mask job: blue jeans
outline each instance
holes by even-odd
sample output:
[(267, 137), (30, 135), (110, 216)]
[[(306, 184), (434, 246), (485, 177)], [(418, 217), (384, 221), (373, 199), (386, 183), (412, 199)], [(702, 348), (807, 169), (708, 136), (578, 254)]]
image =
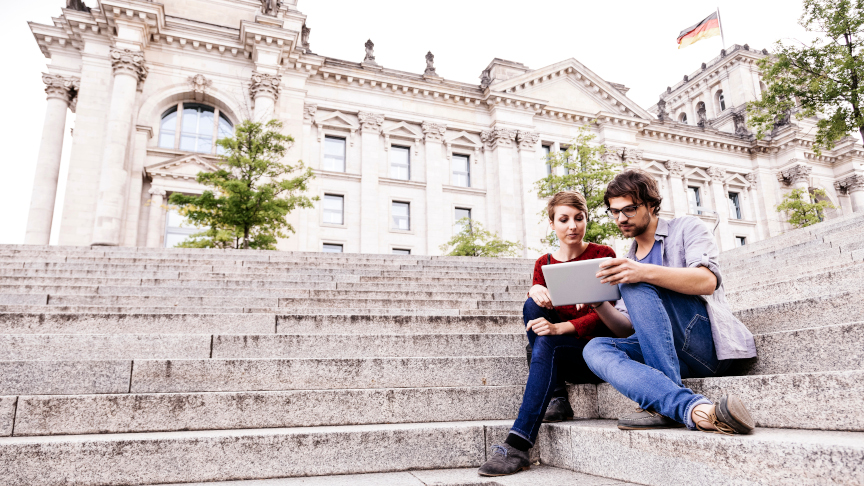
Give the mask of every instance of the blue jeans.
[(644, 283), (618, 285), (636, 333), (627, 338), (594, 338), (584, 349), (584, 359), (594, 373), (644, 409), (654, 411), (686, 425), (691, 429), (695, 428), (691, 418), (691, 411), (696, 405), (713, 403), (683, 386), (682, 379), (720, 376), (729, 368), (731, 360), (717, 360), (710, 323), (705, 304), (699, 297), (686, 295)]
[[(534, 445), (547, 408), (552, 397), (558, 395), (566, 397), (565, 380), (572, 383), (600, 383), (599, 379), (593, 374), (584, 361), (583, 350), (588, 341), (577, 337), (573, 334), (552, 336), (538, 336), (531, 330), (526, 333), (533, 350), (529, 375), (518, 416), (510, 432), (520, 436)], [(554, 310), (540, 307), (530, 297), (523, 306), (523, 320), (526, 326), (530, 320), (545, 317), (550, 323), (560, 323), (561, 319)]]

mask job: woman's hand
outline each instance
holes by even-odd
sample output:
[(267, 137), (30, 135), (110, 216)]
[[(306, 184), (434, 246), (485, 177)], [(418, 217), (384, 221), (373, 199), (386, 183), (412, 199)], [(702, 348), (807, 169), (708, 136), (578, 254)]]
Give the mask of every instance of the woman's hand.
[(526, 331), (533, 330), (537, 336), (550, 335), (557, 335), (564, 334), (565, 330), (563, 324), (570, 324), (568, 323), (561, 323), (557, 324), (551, 323), (545, 318), (540, 318), (529, 321), (526, 327)]
[(552, 309), (553, 307), (549, 293), (547, 288), (541, 285), (533, 285), (529, 291), (529, 295), (534, 301), (538, 306), (549, 309)]

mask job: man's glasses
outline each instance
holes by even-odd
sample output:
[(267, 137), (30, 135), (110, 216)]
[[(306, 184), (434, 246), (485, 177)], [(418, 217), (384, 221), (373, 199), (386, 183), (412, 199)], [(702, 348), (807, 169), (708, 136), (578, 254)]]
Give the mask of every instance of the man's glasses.
[(622, 212), (627, 219), (631, 218), (635, 216), (639, 207), (644, 204), (640, 204), (628, 206), (620, 209), (608, 208), (606, 212), (609, 216), (616, 221), (619, 217)]

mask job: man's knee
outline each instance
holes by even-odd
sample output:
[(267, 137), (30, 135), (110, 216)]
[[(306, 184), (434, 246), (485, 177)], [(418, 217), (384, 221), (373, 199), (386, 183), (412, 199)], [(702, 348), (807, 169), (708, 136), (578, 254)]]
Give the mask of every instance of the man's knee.
[(611, 345), (611, 338), (598, 337), (590, 340), (583, 349), (583, 358), (589, 366), (592, 366), (592, 362), (596, 363), (600, 361), (603, 354)]

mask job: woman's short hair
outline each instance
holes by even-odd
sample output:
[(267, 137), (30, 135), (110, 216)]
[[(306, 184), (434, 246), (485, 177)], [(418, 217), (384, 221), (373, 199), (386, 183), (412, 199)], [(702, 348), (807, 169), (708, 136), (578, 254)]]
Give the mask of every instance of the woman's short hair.
[(629, 169), (618, 174), (608, 185), (604, 195), (604, 202), (608, 209), (610, 199), (620, 197), (629, 197), (634, 203), (641, 204), (647, 204), (652, 206), (654, 216), (659, 214), (662, 197), (654, 177), (640, 169)]
[(555, 216), (554, 209), (557, 206), (567, 206), (583, 212), (587, 218), (588, 214), (586, 201), (583, 195), (574, 191), (561, 191), (552, 196), (547, 203), (547, 209), (549, 220), (553, 220)]

